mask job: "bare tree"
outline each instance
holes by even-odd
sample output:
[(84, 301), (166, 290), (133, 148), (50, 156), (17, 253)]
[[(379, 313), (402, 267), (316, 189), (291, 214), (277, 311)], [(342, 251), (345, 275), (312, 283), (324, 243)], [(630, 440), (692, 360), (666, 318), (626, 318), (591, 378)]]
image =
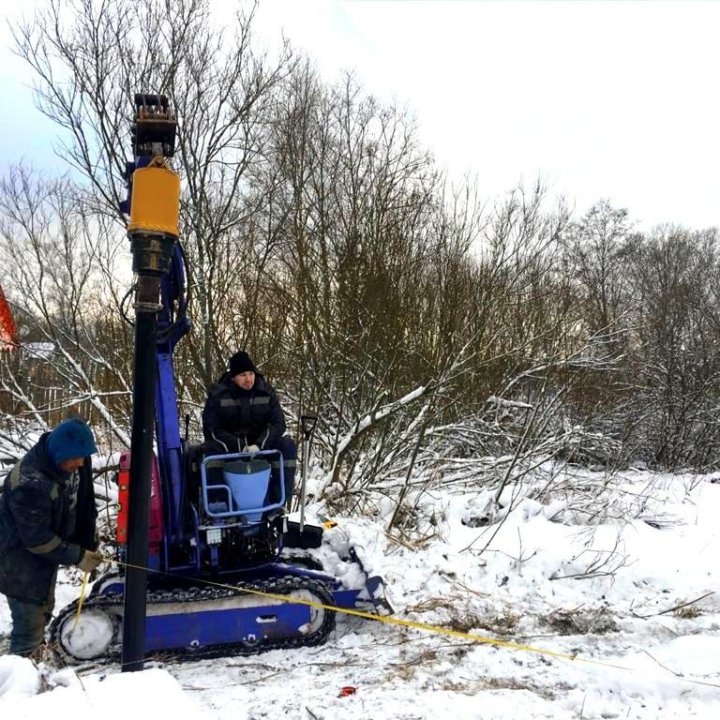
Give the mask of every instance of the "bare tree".
[(287, 47), (274, 62), (252, 48), (252, 24), (256, 5), (241, 4), (233, 23), (224, 29), (212, 15), (209, 0), (151, 0), (141, 3), (130, 0), (50, 0), (32, 21), (15, 28), (17, 51), (36, 72), (38, 107), (63, 130), (58, 152), (76, 171), (87, 189), (83, 199), (91, 210), (122, 223), (118, 205), (126, 194), (124, 172), (129, 145), (128, 129), (134, 93), (138, 91), (167, 94), (181, 120), (176, 161), (183, 179), (182, 234), (191, 260), (193, 294), (197, 303), (196, 318), (200, 331), (182, 348), (201, 384), (207, 384), (225, 360), (229, 344), (237, 343), (233, 319), (245, 313), (248, 297), (238, 280), (245, 272), (262, 273), (257, 263), (271, 254), (272, 237), (248, 230), (258, 197), (247, 184), (250, 167), (263, 161), (263, 150), (272, 116), (275, 89), (293, 64)]
[(115, 275), (118, 269), (117, 241), (83, 212), (83, 205), (76, 202), (75, 187), (67, 181), (39, 179), (24, 168), (15, 168), (0, 183), (0, 229), (3, 284), (19, 313), (24, 329), (22, 363), (7, 363), (2, 374), (2, 390), (12, 399), (15, 411), (45, 426), (71, 412), (78, 412), (102, 422), (121, 443), (128, 444), (129, 390), (127, 383), (130, 350), (129, 335), (119, 317)]
[(582, 317), (592, 334), (618, 328), (617, 324), (628, 310), (628, 277), (625, 265), (629, 250), (628, 243), (632, 235), (632, 229), (627, 210), (613, 208), (607, 199), (597, 203), (578, 221), (570, 225), (564, 238), (566, 270), (569, 278), (578, 289), (577, 301), (581, 304)]
[(717, 308), (715, 291), (720, 265), (719, 260), (717, 231), (691, 232), (676, 227), (662, 227), (636, 244), (630, 269), (635, 292), (636, 328), (631, 364), (634, 414), (638, 421), (633, 424), (634, 442), (645, 444), (645, 458), (662, 466), (703, 465), (716, 462), (719, 439), (717, 421), (719, 370)]

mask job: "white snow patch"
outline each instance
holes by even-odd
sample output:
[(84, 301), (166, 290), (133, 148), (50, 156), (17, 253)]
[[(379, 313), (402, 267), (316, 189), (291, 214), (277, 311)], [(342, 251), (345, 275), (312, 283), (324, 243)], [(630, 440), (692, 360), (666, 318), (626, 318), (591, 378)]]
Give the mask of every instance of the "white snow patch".
[(21, 698), (35, 695), (40, 688), (40, 675), (34, 664), (28, 659), (10, 655), (0, 656), (0, 698), (6, 699)]
[[(177, 680), (164, 670), (150, 669), (138, 673), (94, 674), (79, 678), (76, 683), (69, 683), (67, 673), (61, 675), (62, 683), (44, 693), (22, 698), (8, 694), (0, 696), (0, 717), (16, 720), (34, 720), (51, 717), (57, 720), (127, 720), (131, 718), (158, 718), (167, 717), (176, 720), (196, 720), (213, 717), (209, 709), (200, 707), (181, 687)], [(235, 717), (243, 718), (242, 713)]]
[[(338, 614), (337, 628), (325, 646), (171, 665), (135, 674), (90, 672), (79, 678), (67, 670), (45, 677), (55, 689), (35, 695), (38, 673), (28, 661), (9, 659), (26, 673), (22, 682), (13, 669), (11, 687), (31, 692), (0, 697), (0, 717), (21, 720), (51, 716), (56, 720), (126, 720), (130, 716), (242, 720), (267, 718), (395, 720), (602, 719), (715, 718), (720, 715), (720, 513), (720, 486), (701, 476), (655, 474), (637, 470), (613, 477), (581, 470), (551, 476), (542, 468), (536, 482), (528, 478), (521, 489), (507, 488), (505, 508), (493, 511), (490, 491), (446, 488), (414, 494), (411, 501), (419, 519), (433, 530), (423, 539), (401, 536), (394, 542), (385, 531), (393, 504), (373, 518), (333, 517), (338, 526), (326, 530), (324, 546), (310, 552), (347, 585), (356, 587), (362, 575), (346, 558), (348, 547), (355, 546), (369, 573), (383, 576), (396, 618), (465, 632), (479, 639), (500, 639), (539, 650), (531, 652)], [(62, 571), (57, 592), (57, 608), (71, 602), (78, 594), (77, 575)], [(4, 600), (0, 597), (0, 644), (11, 620)], [(307, 522), (323, 521), (323, 507), (310, 504)], [(355, 687), (355, 694), (340, 696), (344, 686)], [(543, 651), (565, 654), (578, 660), (558, 658)]]

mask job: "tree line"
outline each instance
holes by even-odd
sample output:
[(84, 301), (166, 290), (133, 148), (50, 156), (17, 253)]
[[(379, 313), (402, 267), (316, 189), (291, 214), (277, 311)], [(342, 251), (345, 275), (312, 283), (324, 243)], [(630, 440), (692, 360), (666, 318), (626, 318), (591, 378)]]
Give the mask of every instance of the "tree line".
[[(135, 91), (166, 93), (180, 118), (175, 165), (182, 179), (181, 233), (189, 262), (192, 330), (175, 352), (179, 404), (192, 417), (191, 436), (197, 437), (204, 392), (236, 349), (247, 349), (284, 399), (291, 433), (297, 416), (312, 411), (320, 416), (316, 445), (327, 476), (322, 492), (331, 500), (356, 506), (370, 487), (401, 498), (420, 470), (468, 458), (494, 458), (491, 476), (501, 486), (541, 457), (612, 466), (641, 461), (661, 468), (714, 468), (720, 447), (717, 416), (720, 351), (719, 247), (716, 228), (699, 231), (668, 225), (640, 234), (626, 211), (601, 200), (580, 219), (548, 198), (543, 186), (518, 187), (499, 199), (482, 199), (471, 181), (452, 187), (418, 138), (417, 123), (402, 108), (375, 100), (350, 74), (333, 85), (322, 79), (309, 59), (286, 44), (274, 55), (259, 49), (253, 34), (255, 6), (242, 5), (233, 23), (217, 29), (210, 0), (50, 0), (32, 22), (15, 28), (17, 50), (36, 75), (38, 107), (60, 128), (58, 151), (68, 164), (66, 176), (50, 177), (21, 165), (8, 170), (0, 182), (0, 282), (13, 308), (26, 350), (1, 353), (0, 394), (4, 438), (21, 445), (18, 423), (43, 423), (79, 408), (91, 417), (111, 449), (128, 443), (132, 354), (130, 254), (118, 205), (126, 193), (123, 175)], [(31, 350), (37, 342), (54, 344), (52, 355)]]

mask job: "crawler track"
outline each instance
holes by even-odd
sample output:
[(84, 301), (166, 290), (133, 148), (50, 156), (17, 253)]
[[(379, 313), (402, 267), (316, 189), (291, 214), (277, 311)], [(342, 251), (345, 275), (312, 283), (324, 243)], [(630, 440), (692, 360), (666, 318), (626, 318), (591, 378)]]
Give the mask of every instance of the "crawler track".
[[(120, 661), (123, 595), (108, 593), (88, 596), (83, 603), (80, 622), (94, 622), (93, 632), (99, 636), (88, 643), (78, 642), (73, 634), (79, 600), (64, 608), (51, 624), (49, 634), (50, 645), (62, 663), (72, 665), (91, 662), (97, 664)], [(327, 586), (316, 580), (297, 577), (285, 577), (277, 580), (235, 583), (232, 588), (196, 587), (180, 590), (158, 590), (147, 592), (147, 607), (162, 615), (162, 605), (188, 605), (188, 612), (201, 612), (205, 604), (209, 609), (220, 600), (225, 608), (237, 598), (238, 610), (256, 606), (262, 614), (264, 607), (271, 613), (272, 605), (263, 605), (263, 598), (245, 591), (249, 590), (280, 595), (300, 594), (302, 598), (327, 606), (334, 606), (334, 599)], [(251, 655), (275, 649), (290, 649), (323, 644), (335, 626), (335, 612), (313, 608), (312, 627), (284, 637), (261, 637), (256, 640), (198, 647), (170, 648), (150, 653), (153, 658), (183, 660), (194, 660), (236, 655)], [(248, 603), (250, 598), (257, 599), (257, 606)]]

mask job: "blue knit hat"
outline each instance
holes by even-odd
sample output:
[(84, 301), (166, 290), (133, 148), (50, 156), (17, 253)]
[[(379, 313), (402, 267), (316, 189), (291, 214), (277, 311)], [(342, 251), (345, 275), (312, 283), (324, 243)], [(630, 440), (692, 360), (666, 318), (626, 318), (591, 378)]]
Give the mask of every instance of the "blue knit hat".
[(87, 457), (97, 452), (92, 432), (87, 424), (78, 418), (73, 418), (62, 422), (48, 435), (47, 445), (48, 453), (53, 463), (57, 466), (64, 461), (70, 459)]

